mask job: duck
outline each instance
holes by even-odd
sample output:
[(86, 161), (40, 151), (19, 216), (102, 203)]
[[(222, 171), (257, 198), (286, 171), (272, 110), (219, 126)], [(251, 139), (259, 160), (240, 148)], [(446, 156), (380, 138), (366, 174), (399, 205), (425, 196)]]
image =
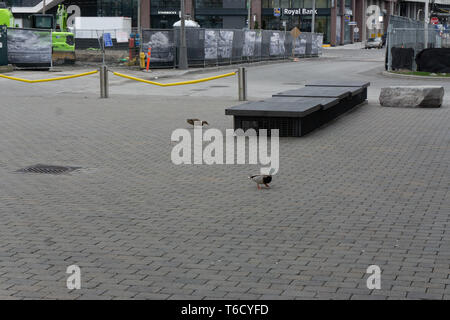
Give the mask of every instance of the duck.
[(192, 119), (187, 119), (186, 122), (191, 125), (194, 126), (196, 122), (202, 123), (201, 124), (201, 126), (208, 125), (209, 125), (207, 121), (203, 120), (195, 119), (196, 118)]
[(257, 185), (258, 190), (262, 189), (261, 188), (261, 185), (265, 185), (268, 188), (270, 188), (269, 184), (271, 183), (272, 179), (272, 175), (251, 175), (253, 176), (249, 176), (248, 178), (254, 181)]

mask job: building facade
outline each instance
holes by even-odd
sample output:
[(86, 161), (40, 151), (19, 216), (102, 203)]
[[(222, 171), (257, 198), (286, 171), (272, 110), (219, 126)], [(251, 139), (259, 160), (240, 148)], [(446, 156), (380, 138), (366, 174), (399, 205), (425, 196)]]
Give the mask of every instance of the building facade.
[[(313, 0), (250, 0), (251, 7), (247, 8), (248, 0), (185, 0), (186, 12), (189, 17), (199, 23), (201, 27), (208, 28), (240, 29), (248, 27), (253, 28), (284, 30), (288, 31), (295, 27), (305, 32), (309, 32), (312, 26)], [(370, 37), (382, 36), (387, 29), (389, 15), (400, 15), (423, 20), (424, 16), (424, 0), (409, 1), (395, 0), (315, 0), (315, 21), (314, 30), (324, 34), (324, 42), (335, 46), (364, 40)], [(46, 0), (47, 7), (50, 13), (60, 2), (78, 9), (68, 14), (78, 14), (82, 16), (122, 16), (133, 17), (133, 27), (137, 27), (137, 6), (138, 0)], [(171, 28), (175, 22), (179, 20), (180, 0), (140, 0), (140, 20), (142, 28)], [(39, 4), (44, 0), (7, 0), (11, 6), (18, 8), (21, 13), (39, 10)], [(440, 6), (442, 10), (440, 19), (444, 20), (450, 6), (450, 0), (434, 0), (435, 4)]]
[[(250, 15), (250, 28), (256, 28), (280, 30), (290, 30), (295, 27), (304, 32), (311, 32), (313, 0), (251, 0), (250, 13), (247, 4), (247, 0), (186, 0), (186, 9), (189, 16), (199, 23), (201, 27), (210, 28), (226, 28), (239, 29), (248, 27), (248, 19)], [(379, 0), (315, 0), (315, 21), (314, 30), (324, 34), (324, 42), (333, 45), (341, 45), (364, 39), (371, 36), (381, 36), (385, 31), (386, 22), (388, 14), (396, 14), (399, 10), (396, 0), (389, 1)], [(143, 26), (155, 28), (168, 28), (179, 18), (180, 0), (141, 0), (143, 5), (150, 11), (141, 10)], [(368, 28), (363, 27), (369, 22)], [(148, 5), (143, 4), (148, 1)]]

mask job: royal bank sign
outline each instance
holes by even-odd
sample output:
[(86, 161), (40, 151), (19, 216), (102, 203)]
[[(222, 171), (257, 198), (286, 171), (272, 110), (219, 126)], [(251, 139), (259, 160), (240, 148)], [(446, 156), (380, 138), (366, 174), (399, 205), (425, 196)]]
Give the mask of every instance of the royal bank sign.
[[(312, 15), (313, 13), (313, 9), (299, 8), (284, 8), (282, 11), (283, 16), (293, 16), (308, 15)], [(316, 16), (318, 14), (318, 10), (316, 9), (315, 8), (315, 12)]]
[(314, 11), (315, 16), (316, 15), (329, 15), (331, 11), (329, 8), (325, 8), (315, 9), (313, 12), (313, 9), (309, 8), (274, 8), (274, 12), (273, 13), (275, 17), (279, 17), (282, 16), (286, 17), (293, 16), (305, 16), (312, 15)]

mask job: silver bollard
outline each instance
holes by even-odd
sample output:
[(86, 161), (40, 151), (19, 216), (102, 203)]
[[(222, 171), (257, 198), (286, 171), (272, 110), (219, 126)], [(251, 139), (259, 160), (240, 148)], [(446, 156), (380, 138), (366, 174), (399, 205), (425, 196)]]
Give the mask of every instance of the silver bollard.
[(109, 90), (108, 85), (109, 87), (108, 80), (108, 69), (106, 65), (102, 65), (100, 68), (100, 88), (101, 98), (108, 98), (109, 94)]
[(239, 97), (239, 101), (246, 101), (247, 99), (247, 79), (246, 70), (244, 67), (240, 67), (238, 70), (238, 83)]

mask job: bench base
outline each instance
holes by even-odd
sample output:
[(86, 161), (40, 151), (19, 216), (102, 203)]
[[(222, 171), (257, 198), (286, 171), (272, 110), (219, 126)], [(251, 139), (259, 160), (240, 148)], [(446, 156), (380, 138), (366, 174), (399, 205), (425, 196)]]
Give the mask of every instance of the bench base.
[(270, 129), (279, 129), (279, 137), (299, 137), (305, 135), (320, 126), (320, 117), (319, 112), (317, 112), (301, 118), (289, 117), (264, 117), (242, 116), (234, 116), (234, 130), (241, 129), (245, 131), (249, 129), (255, 129), (259, 135), (259, 129), (268, 129), (267, 133), (270, 137)]
[(300, 137), (309, 133), (319, 127), (331, 121), (355, 107), (367, 101), (367, 88), (360, 93), (354, 96), (348, 97), (342, 100), (336, 105), (327, 109), (317, 111), (303, 117), (286, 117), (240, 116), (234, 115), (234, 130), (241, 129), (245, 131), (249, 129), (255, 129), (258, 134), (258, 129), (268, 129), (268, 135), (270, 135), (270, 129), (279, 129), (279, 137)]

